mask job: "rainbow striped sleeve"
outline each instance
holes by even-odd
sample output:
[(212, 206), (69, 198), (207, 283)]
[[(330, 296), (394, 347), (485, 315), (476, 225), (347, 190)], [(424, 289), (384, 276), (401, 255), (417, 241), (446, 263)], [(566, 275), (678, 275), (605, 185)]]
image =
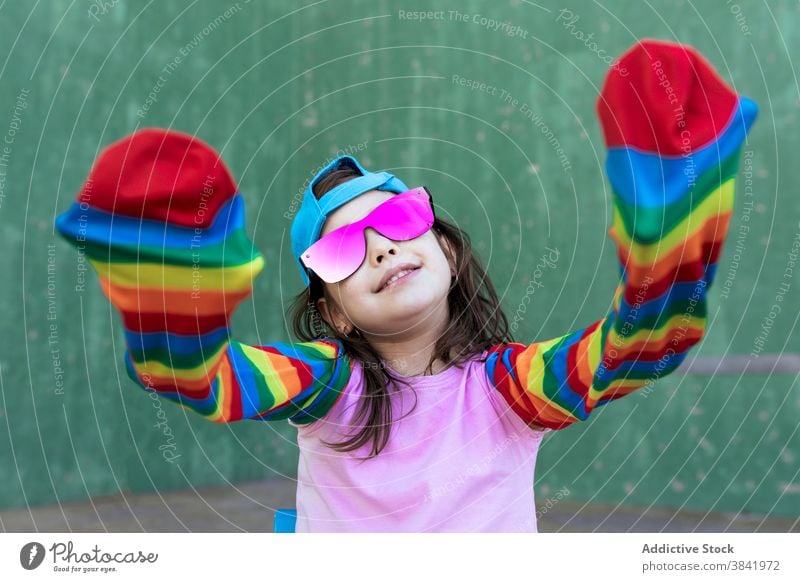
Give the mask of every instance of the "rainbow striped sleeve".
[(606, 170), (613, 193), (613, 222), (609, 233), (616, 244), (621, 279), (613, 298), (612, 309), (606, 317), (582, 329), (551, 340), (527, 345), (512, 343), (493, 346), (485, 366), (490, 380), (517, 414), (531, 426), (561, 429), (588, 417), (594, 408), (626, 395), (674, 371), (686, 357), (689, 349), (703, 337), (707, 320), (707, 292), (712, 283), (731, 216), (740, 149), (757, 114), (756, 104), (730, 90), (702, 57), (689, 47), (647, 40), (620, 60), (627, 73), (623, 78), (616, 72), (610, 73), (597, 105), (608, 148)]
[(110, 212), (79, 199), (56, 220), (57, 231), (84, 254), (97, 273), (102, 291), (122, 315), (126, 348), (125, 361), (128, 375), (141, 387), (192, 410), (213, 422), (227, 423), (244, 419), (269, 420), (289, 419), (298, 424), (306, 424), (323, 416), (340, 395), (350, 376), (350, 365), (339, 342), (332, 340), (251, 346), (229, 339), (229, 320), (233, 310), (250, 294), (253, 279), (263, 269), (264, 261), (245, 233), (243, 199), (239, 193), (232, 193), (207, 225), (190, 227), (166, 220), (134, 217), (117, 212)]

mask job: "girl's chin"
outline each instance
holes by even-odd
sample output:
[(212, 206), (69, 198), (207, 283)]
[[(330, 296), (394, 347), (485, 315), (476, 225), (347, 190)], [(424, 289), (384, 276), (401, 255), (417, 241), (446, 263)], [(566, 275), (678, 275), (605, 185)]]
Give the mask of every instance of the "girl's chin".
[(422, 288), (408, 291), (403, 293), (398, 293), (388, 301), (380, 300), (379, 310), (375, 315), (385, 321), (389, 319), (401, 322), (405, 330), (410, 325), (423, 323), (443, 306), (447, 307), (447, 293), (440, 294), (431, 289)]

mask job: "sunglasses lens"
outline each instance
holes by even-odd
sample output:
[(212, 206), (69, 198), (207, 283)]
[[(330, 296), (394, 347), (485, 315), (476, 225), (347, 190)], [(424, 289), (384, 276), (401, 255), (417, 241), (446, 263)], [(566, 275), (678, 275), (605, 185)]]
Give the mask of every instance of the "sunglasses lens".
[(318, 241), (303, 253), (302, 258), (305, 265), (313, 271), (323, 280), (329, 283), (336, 283), (346, 278), (358, 269), (365, 256), (365, 242), (362, 229), (358, 228), (354, 229), (349, 225), (330, 233)]
[(434, 219), (428, 195), (421, 187), (399, 195), (377, 208), (372, 217), (371, 225), (384, 236), (393, 240), (409, 240), (421, 235), (431, 228)]

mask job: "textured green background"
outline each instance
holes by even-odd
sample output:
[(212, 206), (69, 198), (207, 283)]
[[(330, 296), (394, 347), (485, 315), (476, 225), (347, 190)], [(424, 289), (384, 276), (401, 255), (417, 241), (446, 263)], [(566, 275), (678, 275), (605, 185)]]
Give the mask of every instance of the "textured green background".
[[(301, 284), (289, 251), (287, 212), (312, 173), (343, 148), (363, 146), (356, 154), (368, 168), (393, 171), (409, 184), (428, 184), (440, 213), (467, 229), (512, 317), (546, 245), (561, 251), (557, 267), (544, 271), (516, 339), (543, 340), (589, 324), (607, 313), (617, 277), (614, 249), (606, 233), (610, 220), (610, 193), (602, 171), (605, 153), (593, 105), (607, 66), (576, 34), (593, 34), (598, 48), (615, 57), (642, 36), (678, 40), (698, 47), (733, 86), (760, 104), (761, 116), (744, 149), (752, 151), (755, 210), (729, 297), (720, 297), (742, 213), (741, 194), (711, 299), (709, 334), (691, 356), (748, 355), (783, 277), (791, 242), (799, 230), (800, 89), (791, 57), (800, 54), (800, 9), (797, 1), (710, 3), (575, 0), (567, 6), (526, 2), (259, 2), (108, 2), (3, 3), (0, 15), (0, 131), (8, 135), (18, 94), (26, 91), (0, 201), (0, 263), (5, 279), (0, 287), (0, 507), (49, 503), (117, 492), (173, 489), (295, 473), (294, 429), (284, 422), (213, 425), (165, 401), (164, 408), (180, 459), (166, 463), (158, 450), (165, 442), (152, 401), (124, 375), (121, 324), (89, 273), (85, 290), (76, 292), (78, 256), (53, 234), (53, 220), (72, 200), (100, 148), (141, 126), (166, 126), (197, 134), (222, 151), (247, 199), (248, 229), (268, 263), (252, 297), (234, 316), (234, 334), (243, 342), (291, 341), (284, 309)], [(647, 397), (635, 394), (597, 412), (588, 423), (551, 436), (541, 451), (536, 481), (539, 502), (566, 485), (572, 500), (798, 516), (800, 506), (797, 374), (675, 375), (659, 382)], [(768, 334), (765, 353), (799, 353), (800, 273), (795, 272), (781, 313)], [(569, 161), (565, 168), (543, 132), (520, 110), (524, 102), (554, 134)], [(55, 246), (54, 321), (48, 320), (47, 263), (49, 244)], [(399, 17), (399, 10), (442, 10), (443, 19), (420, 22)], [(51, 349), (60, 349), (66, 387), (57, 395)], [(479, 24), (481, 16), (521, 27), (514, 37)], [(457, 85), (454, 74), (498, 88), (495, 95)], [(561, 7), (580, 17), (570, 30), (557, 20)], [(139, 116), (150, 92), (160, 83), (157, 99)], [(501, 90), (519, 101), (516, 107), (501, 99)], [(451, 17), (451, 9), (466, 15), (466, 22)], [(51, 322), (58, 344), (48, 344)], [(178, 55), (182, 62), (165, 71)]]

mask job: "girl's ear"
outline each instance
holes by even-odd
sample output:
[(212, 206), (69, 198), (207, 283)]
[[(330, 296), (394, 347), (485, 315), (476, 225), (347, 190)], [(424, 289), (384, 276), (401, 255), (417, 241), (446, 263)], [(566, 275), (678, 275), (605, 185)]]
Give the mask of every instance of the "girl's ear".
[(316, 306), (320, 314), (323, 319), (329, 326), (334, 327), (332, 320), (332, 315), (329, 309), (328, 303), (325, 298), (321, 298), (316, 301)]
[(347, 335), (351, 330), (349, 323), (343, 316), (333, 301), (330, 301), (323, 297), (317, 300), (317, 308), (324, 321), (332, 328), (337, 330), (344, 335)]

